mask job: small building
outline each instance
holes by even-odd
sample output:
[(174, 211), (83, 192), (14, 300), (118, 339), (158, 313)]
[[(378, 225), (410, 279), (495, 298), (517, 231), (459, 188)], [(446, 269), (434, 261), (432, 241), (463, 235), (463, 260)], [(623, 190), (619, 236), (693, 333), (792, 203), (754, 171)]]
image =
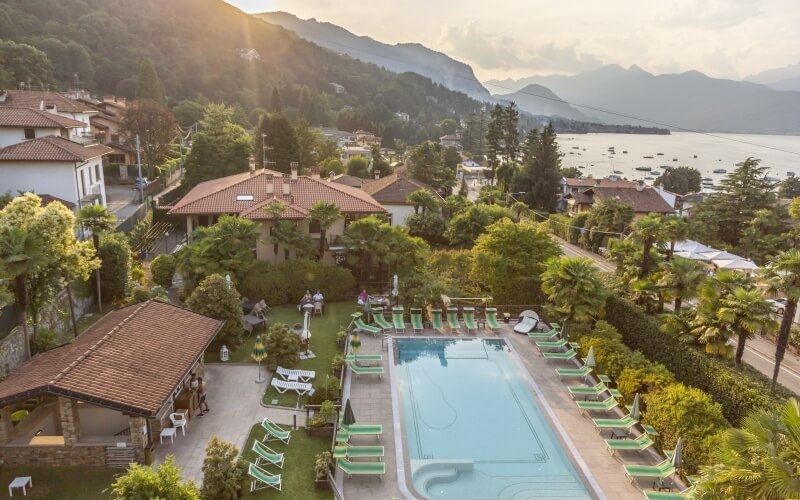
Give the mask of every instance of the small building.
[(329, 181), (360, 189), (364, 183), (365, 179), (359, 177), (346, 174), (337, 174), (339, 175), (330, 176)]
[(0, 149), (0, 187), (1, 191), (31, 191), (37, 193), (45, 193), (67, 201), (78, 207), (88, 204), (100, 204), (106, 207), (106, 196), (102, 163), (102, 157), (112, 150), (105, 145), (83, 145), (61, 137), (49, 136), (24, 141)]
[[(113, 150), (104, 157), (104, 164), (119, 164), (124, 165), (135, 164), (135, 152), (132, 144), (130, 144), (122, 130), (122, 123), (127, 105), (127, 100), (123, 97), (105, 95), (101, 101), (85, 100), (80, 101), (94, 108), (98, 113), (90, 118), (91, 129), (93, 136), (98, 142), (107, 146)], [(122, 168), (120, 172), (123, 178), (127, 176), (127, 169)]]
[(401, 121), (404, 122), (409, 122), (410, 120), (410, 115), (407, 113), (400, 111), (398, 111), (393, 114)]
[[(189, 420), (193, 415), (193, 395), (188, 386), (191, 372), (204, 373), (203, 354), (222, 326), (222, 322), (170, 304), (149, 301), (111, 312), (69, 343), (34, 356), (0, 383), (0, 461), (5, 465), (21, 465), (126, 467), (129, 462), (144, 463), (149, 449), (159, 445), (161, 429), (170, 426), (169, 414), (184, 411)], [(21, 422), (12, 425), (11, 414), (21, 410), (29, 412)], [(191, 439), (190, 431), (185, 439)]]
[(76, 120), (37, 109), (11, 106), (1, 106), (0, 111), (0, 148), (23, 142), (27, 140), (50, 136), (62, 137), (71, 141), (74, 131), (84, 128), (84, 124)]
[(260, 53), (254, 48), (240, 48), (238, 51), (239, 57), (245, 60), (250, 61), (260, 60)]
[(346, 94), (347, 92), (344, 86), (340, 84), (332, 82), (329, 83), (329, 84), (335, 94)]
[(343, 148), (342, 155), (342, 161), (346, 163), (348, 161), (353, 157), (360, 156), (365, 158), (371, 162), (372, 158), (372, 153), (370, 147), (362, 146), (347, 146)]
[(652, 213), (670, 215), (675, 213), (674, 207), (670, 206), (656, 189), (646, 186), (642, 183), (634, 183), (635, 187), (622, 187), (618, 186), (610, 187), (599, 185), (571, 192), (563, 197), (567, 204), (568, 214), (573, 216), (591, 209), (595, 202), (606, 199), (614, 198), (631, 206), (634, 212), (634, 218), (637, 219)]
[(57, 92), (26, 90), (8, 90), (0, 90), (0, 106), (10, 106), (31, 108), (53, 113), (61, 116), (82, 122), (85, 127), (74, 130), (73, 139), (79, 142), (88, 141), (92, 143), (93, 139), (89, 118), (98, 112), (80, 101), (73, 100)]
[(460, 143), (459, 137), (455, 134), (449, 134), (444, 136), (440, 137), (439, 141), (442, 147), (446, 148), (451, 146), (456, 148), (459, 152), (463, 151), (463, 147)]
[(419, 190), (426, 190), (442, 201), (441, 195), (433, 188), (408, 176), (403, 166), (393, 173), (384, 177), (365, 181), (362, 186), (362, 190), (370, 195), (384, 207), (388, 213), (389, 222), (393, 225), (406, 225), (407, 218), (414, 213), (413, 205), (407, 201), (408, 195)]
[(701, 193), (692, 193), (681, 196), (678, 197), (677, 206), (679, 215), (686, 217), (691, 217), (693, 214), (693, 210), (695, 206), (703, 202), (708, 197), (708, 193)]

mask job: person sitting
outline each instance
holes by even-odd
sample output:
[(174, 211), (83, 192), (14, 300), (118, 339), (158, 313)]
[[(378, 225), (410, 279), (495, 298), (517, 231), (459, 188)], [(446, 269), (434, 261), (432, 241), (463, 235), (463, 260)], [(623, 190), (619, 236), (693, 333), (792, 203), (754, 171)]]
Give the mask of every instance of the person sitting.
[(362, 289), (362, 290), (358, 296), (357, 301), (358, 305), (363, 306), (365, 305), (369, 297), (369, 295), (365, 289)]
[(323, 295), (320, 290), (317, 290), (313, 296), (312, 298), (314, 303), (319, 302), (321, 303), (324, 302), (324, 298)]
[(306, 290), (305, 294), (304, 295), (301, 299), (297, 307), (299, 311), (302, 311), (304, 306), (309, 305), (313, 306), (312, 296), (310, 292), (310, 290)]

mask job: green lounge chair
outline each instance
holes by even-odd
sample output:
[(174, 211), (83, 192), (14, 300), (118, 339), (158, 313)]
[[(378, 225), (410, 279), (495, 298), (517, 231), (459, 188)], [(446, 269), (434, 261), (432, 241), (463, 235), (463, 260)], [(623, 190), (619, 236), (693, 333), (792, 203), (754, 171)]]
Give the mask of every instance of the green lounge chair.
[(572, 349), (565, 352), (546, 352), (542, 354), (545, 359), (570, 360), (576, 357), (577, 353)]
[(382, 333), (381, 328), (365, 324), (361, 318), (361, 313), (353, 313), (353, 324), (355, 328), (361, 331), (370, 333), (376, 336)]
[(386, 468), (384, 462), (351, 462), (346, 459), (341, 458), (337, 460), (337, 466), (350, 478), (354, 475), (378, 475), (382, 478), (385, 473)]
[(500, 328), (497, 318), (497, 308), (485, 308), (485, 314), (486, 326), (495, 334)]
[(590, 387), (584, 386), (569, 386), (568, 390), (573, 400), (575, 396), (598, 396), (608, 391), (607, 387), (604, 383), (600, 382), (594, 386)]
[(257, 456), (255, 465), (260, 465), (262, 461), (269, 464), (275, 465), (282, 469), (284, 462), (284, 454), (276, 452), (256, 439), (253, 443), (252, 450)]
[(629, 414), (624, 417), (617, 419), (610, 419), (606, 418), (602, 419), (592, 419), (592, 421), (598, 431), (605, 429), (629, 429), (637, 424), (638, 420), (631, 418)]
[(477, 332), (477, 325), (474, 314), (474, 307), (464, 307), (462, 310), (462, 315), (463, 321), (468, 333), (471, 332)]
[(568, 345), (568, 341), (565, 339), (561, 339), (556, 341), (537, 341), (536, 344), (537, 347), (540, 351), (545, 349), (550, 350), (560, 349)]
[(383, 314), (383, 308), (378, 307), (373, 309), (372, 310), (374, 321), (380, 328), (386, 331), (392, 328), (392, 326), (385, 318)]
[(603, 401), (576, 401), (577, 405), (582, 413), (586, 411), (609, 411), (617, 407), (619, 403), (616, 398), (611, 396)]
[(377, 375), (380, 379), (384, 373), (384, 370), (383, 366), (359, 366), (354, 363), (356, 362), (347, 362), (348, 367), (350, 368), (351, 372), (357, 376), (357, 379), (361, 375)]
[(405, 325), (404, 321), (403, 316), (404, 311), (402, 306), (395, 306), (392, 311), (392, 316), (393, 326), (396, 333), (405, 332)]
[(552, 341), (557, 338), (559, 332), (552, 330), (548, 332), (531, 332), (527, 333), (529, 340), (534, 341)]
[(346, 444), (342, 445), (336, 445), (334, 448), (333, 458), (337, 459), (340, 458), (377, 458), (382, 461), (385, 453), (384, 446), (353, 446)]
[(270, 473), (262, 469), (255, 464), (249, 463), (248, 466), (248, 474), (252, 479), (250, 492), (252, 492), (269, 487), (276, 489), (281, 492), (282, 483), (280, 474), (276, 475)]
[(613, 455), (615, 451), (643, 451), (651, 447), (654, 443), (648, 434), (643, 434), (635, 439), (605, 439), (608, 449)]
[(382, 434), (382, 425), (378, 424), (357, 424), (345, 425), (340, 422), (340, 431), (347, 434), (348, 438), (354, 436), (375, 436), (378, 440)]
[(275, 440), (279, 440), (287, 444), (289, 444), (291, 437), (291, 432), (283, 429), (272, 421), (265, 417), (261, 423), (262, 428), (267, 432), (262, 440), (262, 442), (267, 442)]
[(664, 492), (652, 490), (644, 490), (645, 497), (649, 500), (675, 500), (687, 498), (687, 494), (680, 492)]
[(450, 306), (447, 310), (447, 320), (451, 333), (457, 333), (460, 329), (460, 325), (458, 319), (458, 309)]
[(640, 477), (663, 479), (671, 475), (677, 471), (669, 459), (667, 459), (656, 465), (644, 465), (634, 464), (624, 465), (625, 473), (633, 483), (635, 478)]
[(561, 368), (555, 370), (559, 377), (586, 377), (591, 373), (593, 369), (587, 366), (584, 366), (580, 368)]
[(412, 328), (414, 333), (423, 333), (424, 327), (423, 328), (422, 310), (419, 308), (410, 308), (410, 316)]
[(354, 363), (359, 362), (382, 362), (383, 358), (382, 354), (366, 354), (350, 353), (345, 357), (345, 361)]
[(431, 316), (430, 318), (432, 326), (434, 330), (440, 332), (438, 333), (443, 333), (442, 313), (442, 309), (431, 309)]

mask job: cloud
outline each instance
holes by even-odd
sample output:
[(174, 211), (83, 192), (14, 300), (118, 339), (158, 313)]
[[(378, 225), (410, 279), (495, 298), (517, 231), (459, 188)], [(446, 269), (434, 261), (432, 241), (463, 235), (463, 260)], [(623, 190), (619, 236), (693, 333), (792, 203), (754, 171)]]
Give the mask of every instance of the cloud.
[(740, 25), (764, 14), (758, 0), (709, 0), (701, 2), (694, 0), (685, 0), (673, 6), (670, 11), (656, 17), (660, 22), (668, 24), (674, 27), (690, 27), (712, 29), (725, 29)]

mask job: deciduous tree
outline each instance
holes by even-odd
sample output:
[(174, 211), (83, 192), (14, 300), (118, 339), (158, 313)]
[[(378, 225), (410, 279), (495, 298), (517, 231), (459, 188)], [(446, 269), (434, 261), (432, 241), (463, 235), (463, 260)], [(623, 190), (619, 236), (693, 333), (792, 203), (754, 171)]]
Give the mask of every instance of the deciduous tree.
[(206, 447), (206, 455), (202, 466), (203, 476), (203, 484), (200, 495), (203, 500), (237, 500), (240, 496), (241, 483), (246, 474), (247, 462), (239, 457), (239, 451), (236, 446), (213, 435)]
[(228, 283), (225, 276), (218, 274), (212, 274), (204, 279), (194, 290), (186, 302), (187, 307), (197, 313), (225, 322), (215, 339), (218, 343), (222, 343), (232, 346), (237, 346), (240, 341), (240, 336), (243, 331), (244, 326), (242, 318), (241, 296), (234, 286)]
[(251, 142), (250, 137), (241, 125), (236, 125), (232, 120), (233, 110), (222, 105), (212, 104), (206, 107), (204, 117), (200, 124), (199, 131), (194, 135), (192, 148), (185, 165), (186, 171), (184, 182), (190, 188), (204, 181), (243, 172), (248, 169), (248, 159), (251, 153)]
[(698, 192), (701, 190), (701, 186), (702, 176), (699, 170), (691, 167), (681, 166), (666, 171), (656, 178), (654, 185), (663, 187), (666, 190), (681, 195)]
[(130, 465), (125, 473), (116, 477), (110, 488), (111, 500), (120, 500), (155, 499), (174, 500), (199, 500), (200, 498), (197, 488), (193, 481), (182, 481), (181, 469), (176, 465), (174, 455), (168, 455), (165, 460), (157, 469), (153, 467), (134, 463)]

